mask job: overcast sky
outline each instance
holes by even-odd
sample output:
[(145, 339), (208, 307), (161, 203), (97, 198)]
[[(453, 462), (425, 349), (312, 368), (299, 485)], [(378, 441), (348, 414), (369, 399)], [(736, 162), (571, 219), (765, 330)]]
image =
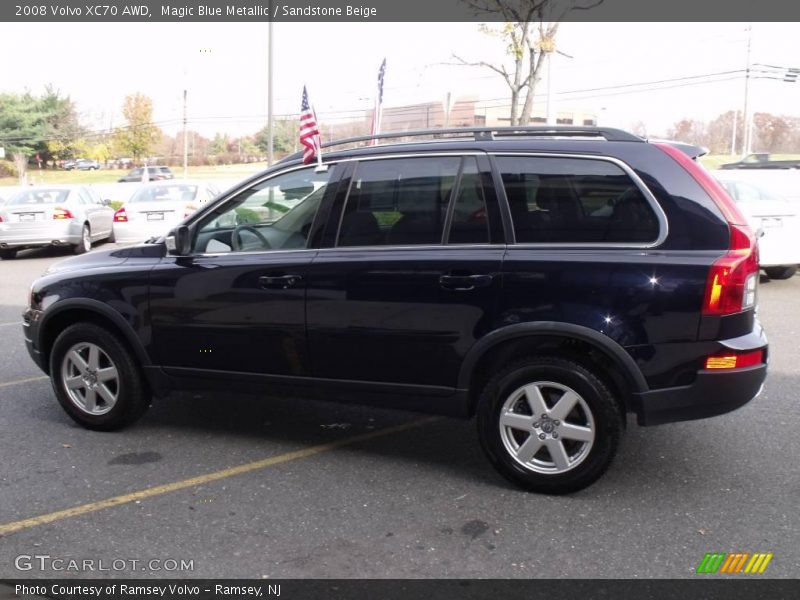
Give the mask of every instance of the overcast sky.
[[(74, 99), (88, 124), (95, 128), (121, 124), (120, 109), (125, 95), (139, 91), (154, 99), (155, 119), (169, 134), (180, 130), (182, 89), (188, 88), (190, 127), (208, 136), (217, 131), (238, 135), (252, 133), (264, 125), (266, 115), (267, 23), (108, 23), (104, 24), (2, 23), (0, 32), (6, 54), (0, 86), (3, 91), (40, 93), (48, 82)], [(321, 120), (342, 120), (372, 105), (376, 72), (384, 55), (387, 59), (385, 106), (442, 100), (449, 90), (455, 97), (472, 96), (489, 102), (509, 95), (499, 77), (484, 69), (449, 65), (453, 52), (469, 60), (495, 61), (503, 55), (503, 43), (480, 32), (476, 24), (390, 23), (321, 24), (276, 23), (275, 31), (275, 113), (297, 113), (304, 82)], [(670, 125), (683, 117), (707, 119), (743, 105), (744, 78), (739, 74), (717, 76), (718, 82), (689, 85), (702, 79), (660, 85), (682, 86), (634, 93), (629, 88), (596, 90), (602, 88), (744, 69), (746, 58), (747, 24), (727, 23), (698, 24), (676, 23), (562, 23), (557, 46), (573, 58), (556, 56), (552, 82), (558, 109), (577, 109), (598, 114), (602, 124), (629, 128), (638, 121), (646, 123), (650, 135), (664, 134)], [(752, 62), (800, 67), (800, 37), (796, 23), (752, 25)], [(760, 79), (752, 81), (751, 106), (756, 110), (800, 116), (800, 85)]]

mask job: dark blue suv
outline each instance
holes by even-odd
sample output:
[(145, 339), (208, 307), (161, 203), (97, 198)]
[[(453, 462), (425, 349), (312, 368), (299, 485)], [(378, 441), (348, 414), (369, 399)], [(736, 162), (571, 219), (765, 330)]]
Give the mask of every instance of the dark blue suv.
[(176, 389), (200, 388), (314, 396), (477, 419), (481, 442), (490, 462), (507, 478), (529, 490), (559, 494), (583, 488), (598, 478), (611, 463), (629, 412), (644, 426), (707, 417), (731, 411), (757, 396), (767, 375), (767, 340), (756, 318), (758, 259), (755, 236), (724, 190), (693, 160), (699, 151), (691, 146), (650, 142), (612, 128), (529, 128), (436, 131), (432, 140), (421, 141), (419, 132), (400, 134), (410, 142), (353, 147), (326, 153), (323, 167), (303, 165), (301, 155), (290, 157), (204, 206), (163, 239), (133, 247), (96, 252), (59, 263), (33, 285), (23, 324), (31, 357), (51, 377), (58, 400), (73, 419), (89, 429), (110, 430), (132, 423), (144, 413), (152, 398)]

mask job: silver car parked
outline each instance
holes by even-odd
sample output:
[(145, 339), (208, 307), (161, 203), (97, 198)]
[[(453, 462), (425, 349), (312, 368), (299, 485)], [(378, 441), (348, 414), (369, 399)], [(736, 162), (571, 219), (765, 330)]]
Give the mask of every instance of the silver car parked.
[(95, 241), (112, 238), (114, 210), (89, 187), (56, 185), (25, 188), (10, 196), (0, 208), (0, 259), (12, 259), (19, 249), (38, 247), (71, 245), (76, 254), (87, 252)]
[(211, 182), (184, 180), (170, 180), (154, 182), (142, 185), (123, 206), (118, 209), (114, 216), (114, 238), (121, 243), (142, 242), (149, 238), (164, 235), (189, 215), (219, 195), (219, 189)]

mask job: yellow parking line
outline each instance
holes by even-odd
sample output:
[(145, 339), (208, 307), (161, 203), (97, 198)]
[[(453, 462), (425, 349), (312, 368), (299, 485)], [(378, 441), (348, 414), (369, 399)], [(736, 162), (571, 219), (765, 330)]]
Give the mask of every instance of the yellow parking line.
[(33, 377), (22, 379), (5, 382), (0, 382), (0, 388), (15, 385), (37, 381), (45, 380), (50, 378), (47, 376), (36, 376), (38, 377)]
[(248, 463), (175, 482), (160, 485), (59, 511), (0, 525), (0, 536), (42, 525), (148, 498), (263, 469), (280, 464), (313, 456), (342, 447), (422, 426), (438, 420), (438, 417), (430, 417), (411, 422), (287, 453)]

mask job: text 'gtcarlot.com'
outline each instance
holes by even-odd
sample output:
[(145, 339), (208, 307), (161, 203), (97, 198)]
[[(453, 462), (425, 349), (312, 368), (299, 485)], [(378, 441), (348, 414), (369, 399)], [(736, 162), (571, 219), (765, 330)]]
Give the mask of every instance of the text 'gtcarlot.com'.
[(157, 572), (161, 571), (180, 572), (189, 572), (194, 571), (194, 560), (176, 559), (168, 558), (164, 559), (98, 558), (62, 558), (44, 554), (32, 555), (23, 554), (16, 557), (14, 563), (16, 569), (20, 571), (94, 572), (115, 571), (119, 572), (130, 571), (146, 571)]

